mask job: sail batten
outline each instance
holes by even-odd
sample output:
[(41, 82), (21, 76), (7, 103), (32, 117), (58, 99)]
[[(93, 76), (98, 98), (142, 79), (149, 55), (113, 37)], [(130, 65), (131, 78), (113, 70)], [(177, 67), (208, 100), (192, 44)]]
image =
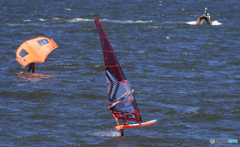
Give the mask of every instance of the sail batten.
[(116, 53), (114, 51), (102, 50), (103, 52), (107, 52)]
[(107, 67), (117, 67), (121, 65), (113, 65), (111, 66), (104, 66)]
[(109, 107), (113, 116), (116, 118), (128, 120), (132, 121), (141, 122), (141, 119), (138, 107), (136, 101), (134, 97), (128, 81), (124, 73), (110, 42), (101, 25), (97, 18), (94, 20), (100, 40), (103, 56), (105, 68), (106, 80), (108, 96)]
[(120, 83), (124, 81), (119, 81), (119, 82), (107, 83), (107, 86), (113, 84)]

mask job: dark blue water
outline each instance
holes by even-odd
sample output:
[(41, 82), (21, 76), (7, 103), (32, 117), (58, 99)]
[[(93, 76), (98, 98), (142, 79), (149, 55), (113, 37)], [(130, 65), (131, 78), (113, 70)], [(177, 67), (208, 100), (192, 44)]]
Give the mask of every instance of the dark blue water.
[[(49, 1), (43, 0), (35, 1), (15, 0), (11, 1), (4, 0), (0, 2), (0, 52), (1, 56), (0, 77), (0, 145), (5, 146), (212, 146), (209, 139), (240, 139), (239, 127), (240, 119), (240, 74), (239, 43), (240, 33), (239, 6), (240, 2), (236, 0), (207, 1), (203, 0), (194, 1), (190, 0), (182, 1), (164, 0), (160, 1), (148, 0), (127, 1), (95, 0), (85, 1), (81, 0)], [(99, 38), (93, 21), (94, 17), (99, 19), (116, 53), (135, 95), (143, 121), (158, 119), (158, 123), (145, 127), (124, 130), (125, 136), (121, 137), (119, 132), (114, 129), (116, 123), (108, 108), (107, 93), (103, 60)], [(15, 50), (25, 41), (39, 36), (43, 36), (54, 39), (59, 48), (50, 53), (44, 64), (35, 63), (36, 75), (20, 75), (19, 72), (27, 72), (27, 67), (23, 68), (16, 60)], [(217, 25), (188, 25), (204, 13), (204, 7), (207, 7), (213, 21), (218, 22)], [(216, 144), (222, 146), (236, 146), (239, 144)]]

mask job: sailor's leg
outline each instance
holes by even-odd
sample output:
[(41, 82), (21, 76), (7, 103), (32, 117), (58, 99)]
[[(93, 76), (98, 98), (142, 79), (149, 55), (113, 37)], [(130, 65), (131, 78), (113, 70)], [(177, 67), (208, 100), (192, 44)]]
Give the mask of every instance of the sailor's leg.
[(32, 71), (34, 74), (35, 65), (36, 64), (32, 63)]
[(127, 121), (123, 119), (122, 119), (125, 124), (128, 125)]
[(121, 136), (124, 136), (123, 129), (120, 130)]
[(119, 120), (120, 119), (116, 118), (115, 117), (117, 125), (119, 125)]
[(29, 64), (28, 72), (29, 74), (31, 67), (30, 69), (30, 65)]
[(142, 119), (140, 114), (139, 116), (141, 124), (142, 123)]

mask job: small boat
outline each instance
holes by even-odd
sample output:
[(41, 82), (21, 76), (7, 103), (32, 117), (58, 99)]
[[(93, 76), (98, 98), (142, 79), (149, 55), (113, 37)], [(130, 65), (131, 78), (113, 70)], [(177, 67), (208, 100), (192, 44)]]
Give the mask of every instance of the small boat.
[(207, 8), (205, 8), (205, 13), (197, 19), (196, 24), (212, 24), (212, 22), (211, 22), (209, 13), (206, 12)]

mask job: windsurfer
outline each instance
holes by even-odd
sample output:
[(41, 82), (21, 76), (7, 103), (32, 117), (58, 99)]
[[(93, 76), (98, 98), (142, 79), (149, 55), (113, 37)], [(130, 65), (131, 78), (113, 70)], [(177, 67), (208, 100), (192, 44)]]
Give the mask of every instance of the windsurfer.
[[(108, 108), (110, 109), (114, 108), (113, 107), (124, 99), (126, 95), (129, 95), (135, 91), (133, 89), (130, 94), (127, 94), (127, 92), (124, 94), (119, 98), (117, 98), (117, 102), (113, 103), (114, 104), (110, 107)], [(122, 119), (125, 125), (128, 125), (127, 121), (124, 119)], [(116, 116), (116, 122), (118, 126), (119, 124), (119, 120)]]
[[(121, 98), (116, 99), (119, 101), (114, 104), (112, 104), (114, 105), (108, 108), (112, 110), (113, 110), (114, 106), (122, 100)], [(118, 126), (120, 125), (119, 122), (119, 120), (116, 116), (115, 119)], [(127, 121), (123, 119), (122, 120), (126, 126), (127, 125), (128, 125)], [(124, 95), (125, 97), (125, 94)], [(123, 98), (124, 98), (124, 97), (123, 96)], [(120, 119), (121, 119), (121, 118), (120, 117)]]
[(32, 68), (32, 73), (34, 73), (35, 66), (34, 63), (35, 62), (29, 64), (28, 74)]

